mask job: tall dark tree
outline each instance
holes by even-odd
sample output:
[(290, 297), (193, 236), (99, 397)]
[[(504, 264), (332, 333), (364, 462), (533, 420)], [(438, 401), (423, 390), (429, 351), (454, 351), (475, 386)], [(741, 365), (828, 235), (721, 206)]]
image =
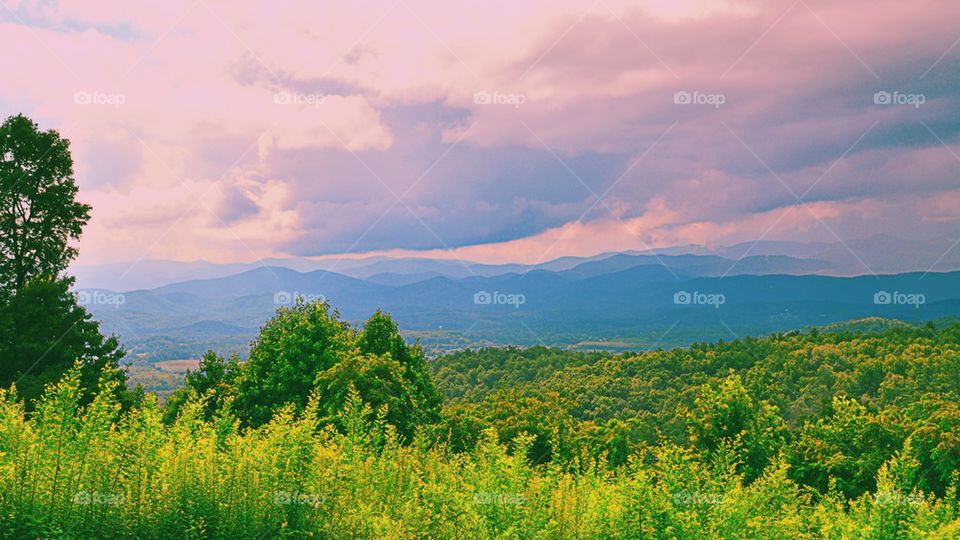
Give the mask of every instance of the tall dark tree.
[(90, 206), (76, 201), (77, 188), (73, 175), (73, 162), (69, 149), (69, 141), (54, 130), (41, 131), (33, 121), (22, 115), (9, 117), (0, 127), (0, 287), (15, 293), (23, 289), (30, 278), (36, 276), (58, 276), (78, 253), (70, 242), (78, 239), (89, 218)]
[(33, 121), (21, 114), (8, 118), (0, 127), (0, 359), (0, 386), (17, 383), (19, 395), (28, 403), (41, 392), (43, 385), (54, 382), (77, 361), (82, 363), (81, 377), (87, 400), (93, 394), (100, 376), (118, 378), (121, 401), (126, 399), (125, 374), (118, 366), (124, 352), (114, 337), (106, 338), (99, 332), (99, 325), (69, 290), (74, 281), (62, 274), (78, 251), (71, 243), (77, 240), (89, 218), (90, 206), (76, 201), (77, 188), (73, 175), (73, 164), (68, 141), (54, 130), (41, 131)]
[(118, 367), (125, 352), (114, 337), (105, 337), (100, 333), (99, 325), (70, 292), (71, 278), (34, 277), (30, 279), (18, 294), (6, 296), (0, 303), (0, 387), (7, 387), (16, 382), (18, 395), (29, 404), (42, 393), (44, 386), (55, 382), (79, 360), (81, 364), (81, 385), (84, 392), (83, 401), (89, 401), (97, 388), (99, 378), (103, 375), (119, 380), (118, 397), (125, 406), (133, 399), (125, 392), (126, 373)]

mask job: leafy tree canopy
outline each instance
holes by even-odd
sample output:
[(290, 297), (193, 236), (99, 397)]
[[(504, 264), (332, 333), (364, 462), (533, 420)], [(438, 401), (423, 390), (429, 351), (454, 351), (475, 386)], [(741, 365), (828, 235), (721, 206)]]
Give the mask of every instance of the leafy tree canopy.
[(22, 115), (9, 117), (0, 127), (0, 288), (18, 293), (32, 276), (58, 276), (77, 254), (76, 248), (68, 244), (80, 237), (83, 227), (89, 219), (90, 206), (76, 201), (77, 188), (73, 175), (73, 162), (69, 149), (69, 141), (61, 137), (55, 130), (41, 131), (33, 121)]
[[(338, 415), (351, 393), (355, 392), (375, 410), (387, 406), (386, 420), (397, 428), (402, 436), (409, 439), (417, 427), (439, 421), (442, 398), (432, 382), (422, 348), (405, 343), (395, 322), (385, 313), (377, 311), (357, 333), (325, 302), (306, 303), (298, 299), (292, 307), (280, 307), (274, 317), (263, 326), (251, 349), (249, 359), (238, 372), (235, 404), (238, 415), (248, 426), (258, 426), (268, 421), (280, 407), (291, 403), (297, 411), (304, 409), (313, 390), (317, 388), (319, 413), (327, 421), (337, 424)], [(187, 382), (199, 392), (205, 391), (195, 381)], [(218, 368), (209, 376), (220, 377)]]

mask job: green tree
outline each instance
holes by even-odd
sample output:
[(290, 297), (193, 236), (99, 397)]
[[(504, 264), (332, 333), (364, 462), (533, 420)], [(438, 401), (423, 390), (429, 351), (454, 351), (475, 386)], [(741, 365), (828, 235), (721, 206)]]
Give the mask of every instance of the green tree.
[(431, 377), (422, 347), (417, 342), (413, 345), (407, 344), (401, 335), (397, 324), (389, 314), (377, 310), (368, 320), (358, 338), (358, 345), (361, 353), (371, 355), (388, 355), (399, 363), (403, 370), (402, 377), (410, 382), (412, 393), (411, 400), (415, 405), (413, 422), (420, 424), (438, 422), (443, 398), (442, 394), (436, 387)]
[(774, 407), (763, 401), (756, 402), (749, 394), (738, 375), (731, 375), (722, 381), (717, 389), (708, 384), (702, 387), (694, 409), (687, 412), (686, 416), (691, 441), (695, 447), (710, 455), (724, 447), (737, 448), (740, 461), (740, 469), (748, 481), (757, 478), (782, 448), (786, 435), (786, 426)]
[(913, 418), (914, 426), (909, 438), (914, 455), (925, 465), (918, 473), (918, 487), (925, 491), (945, 495), (955, 475), (960, 474), (960, 408), (954, 395), (946, 396), (939, 394), (925, 394), (907, 408), (908, 415)]
[(89, 218), (90, 207), (75, 200), (77, 192), (68, 140), (61, 137), (55, 130), (41, 131), (33, 121), (22, 115), (9, 117), (0, 127), (0, 332), (0, 353), (3, 359), (0, 381), (4, 386), (17, 382), (19, 391), (28, 403), (40, 393), (44, 384), (55, 382), (78, 359), (82, 365), (80, 376), (86, 399), (94, 393), (101, 368), (107, 367), (119, 384), (114, 385), (121, 394), (125, 393), (125, 375), (118, 367), (124, 352), (114, 338), (103, 338), (98, 325), (68, 290), (74, 280), (60, 276), (78, 252), (71, 242), (77, 240)]
[(269, 421), (275, 411), (283, 404), (293, 403), (298, 411), (304, 408), (319, 373), (330, 368), (343, 359), (357, 354), (356, 339), (346, 323), (340, 320), (338, 312), (330, 309), (328, 302), (306, 303), (299, 297), (293, 306), (279, 308), (274, 316), (262, 327), (238, 380), (237, 398), (235, 404), (238, 415), (247, 426), (259, 426)]
[[(312, 390), (317, 389), (319, 414), (324, 421), (340, 425), (340, 412), (352, 393), (356, 394), (375, 411), (387, 406), (385, 420), (396, 427), (399, 434), (409, 441), (418, 426), (439, 422), (442, 396), (433, 384), (421, 346), (405, 344), (393, 319), (381, 311), (375, 313), (360, 332), (353, 331), (326, 302), (305, 303), (299, 298), (293, 306), (279, 308), (275, 316), (263, 326), (251, 349), (249, 360), (243, 364), (237, 382), (235, 409), (246, 425), (255, 427), (266, 423), (281, 406), (290, 403), (299, 412), (307, 405)], [(204, 386), (210, 383), (204, 378)]]
[(492, 394), (482, 405), (483, 416), (498, 433), (501, 441), (505, 443), (513, 440), (522, 433), (532, 436), (529, 459), (534, 463), (542, 463), (571, 457), (568, 441), (572, 436), (574, 421), (569, 411), (573, 400), (566, 396), (562, 396), (555, 392), (545, 392), (541, 395), (532, 395), (519, 389), (508, 389)]
[(318, 375), (316, 385), (321, 397), (318, 406), (322, 421), (340, 424), (340, 414), (350, 398), (351, 393), (355, 393), (364, 403), (369, 405), (371, 412), (379, 411), (385, 404), (386, 408), (385, 420), (397, 428), (397, 432), (407, 440), (411, 438), (420, 420), (421, 412), (414, 398), (414, 393), (411, 383), (404, 375), (404, 367), (388, 355), (354, 355), (346, 357)]
[(905, 438), (891, 426), (885, 424), (882, 417), (871, 412), (863, 405), (852, 399), (838, 396), (832, 400), (831, 409), (828, 416), (805, 424), (796, 442), (790, 449), (791, 475), (796, 481), (826, 492), (831, 482), (847, 497), (854, 498), (875, 487), (875, 479), (881, 465), (893, 456)]
[(241, 371), (241, 366), (238, 355), (234, 354), (229, 359), (225, 359), (209, 349), (203, 356), (196, 371), (188, 371), (185, 376), (184, 386), (176, 390), (167, 400), (164, 411), (164, 420), (170, 424), (176, 419), (185, 403), (194, 395), (203, 396), (207, 399), (203, 413), (205, 419), (210, 420), (215, 413), (233, 399), (236, 393), (236, 381)]
[(387, 405), (386, 421), (395, 426), (399, 434), (409, 441), (418, 427), (439, 422), (442, 397), (430, 377), (422, 348), (417, 344), (411, 346), (404, 341), (395, 322), (388, 314), (379, 310), (370, 317), (357, 337), (359, 354), (350, 355), (318, 374), (316, 384), (322, 398), (320, 404), (321, 414), (333, 420), (343, 408), (352, 389), (375, 411)]
[(0, 127), (0, 287), (15, 293), (23, 289), (30, 278), (36, 276), (58, 276), (78, 253), (69, 243), (78, 239), (89, 218), (91, 207), (75, 200), (78, 188), (73, 177), (73, 163), (69, 148), (69, 141), (61, 137), (55, 130), (41, 131), (33, 121), (22, 115), (9, 117)]
[(6, 294), (0, 301), (0, 356), (3, 360), (0, 372), (0, 388), (16, 383), (18, 393), (28, 404), (41, 394), (44, 386), (56, 382), (78, 359), (81, 363), (80, 380), (84, 403), (88, 402), (96, 391), (101, 372), (118, 382), (117, 388), (118, 398), (125, 405), (129, 405), (131, 397), (125, 392), (126, 373), (118, 366), (125, 353), (114, 337), (105, 338), (99, 331), (99, 325), (69, 291), (73, 278), (36, 277), (29, 280), (17, 295)]

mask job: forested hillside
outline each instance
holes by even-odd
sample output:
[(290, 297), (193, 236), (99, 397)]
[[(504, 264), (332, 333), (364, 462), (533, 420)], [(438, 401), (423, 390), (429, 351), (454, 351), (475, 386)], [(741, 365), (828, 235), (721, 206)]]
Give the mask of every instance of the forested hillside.
[[(469, 350), (440, 358), (431, 365), (436, 381), (448, 400), (446, 415), (461, 430), (452, 430), (454, 447), (470, 446), (479, 426), (494, 426), (505, 441), (523, 431), (536, 435), (534, 459), (574, 455), (589, 447), (592, 456), (604, 455), (612, 464), (626, 463), (637, 449), (671, 443), (686, 446), (708, 456), (725, 442), (735, 441), (746, 477), (754, 477), (781, 452), (790, 464), (789, 477), (822, 493), (829, 489), (831, 477), (848, 497), (874, 489), (877, 470), (910, 440), (919, 465), (915, 480), (920, 488), (943, 495), (960, 463), (960, 416), (956, 407), (960, 389), (960, 324), (941, 327), (895, 325), (881, 333), (858, 333), (841, 330), (798, 332), (637, 354), (575, 353), (546, 348)], [(880, 321), (862, 321), (855, 326), (884, 326)]]

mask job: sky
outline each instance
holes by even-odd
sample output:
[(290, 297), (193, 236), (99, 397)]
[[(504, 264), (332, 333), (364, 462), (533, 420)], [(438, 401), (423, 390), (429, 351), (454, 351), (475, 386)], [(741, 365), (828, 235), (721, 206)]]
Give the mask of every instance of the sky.
[(612, 0), (263, 2), (203, 0), (152, 2), (105, 2), (94, 0), (0, 0), (0, 109), (5, 117), (22, 112), (71, 140), (80, 199), (94, 207), (80, 244), (79, 262), (87, 264), (150, 259), (246, 261), (267, 257), (379, 254), (454, 257), (486, 262), (537, 262), (562, 256), (690, 244), (717, 246), (762, 239), (843, 242), (878, 234), (941, 239), (949, 250), (960, 231), (960, 3), (950, 0), (852, 0), (628, 1)]

